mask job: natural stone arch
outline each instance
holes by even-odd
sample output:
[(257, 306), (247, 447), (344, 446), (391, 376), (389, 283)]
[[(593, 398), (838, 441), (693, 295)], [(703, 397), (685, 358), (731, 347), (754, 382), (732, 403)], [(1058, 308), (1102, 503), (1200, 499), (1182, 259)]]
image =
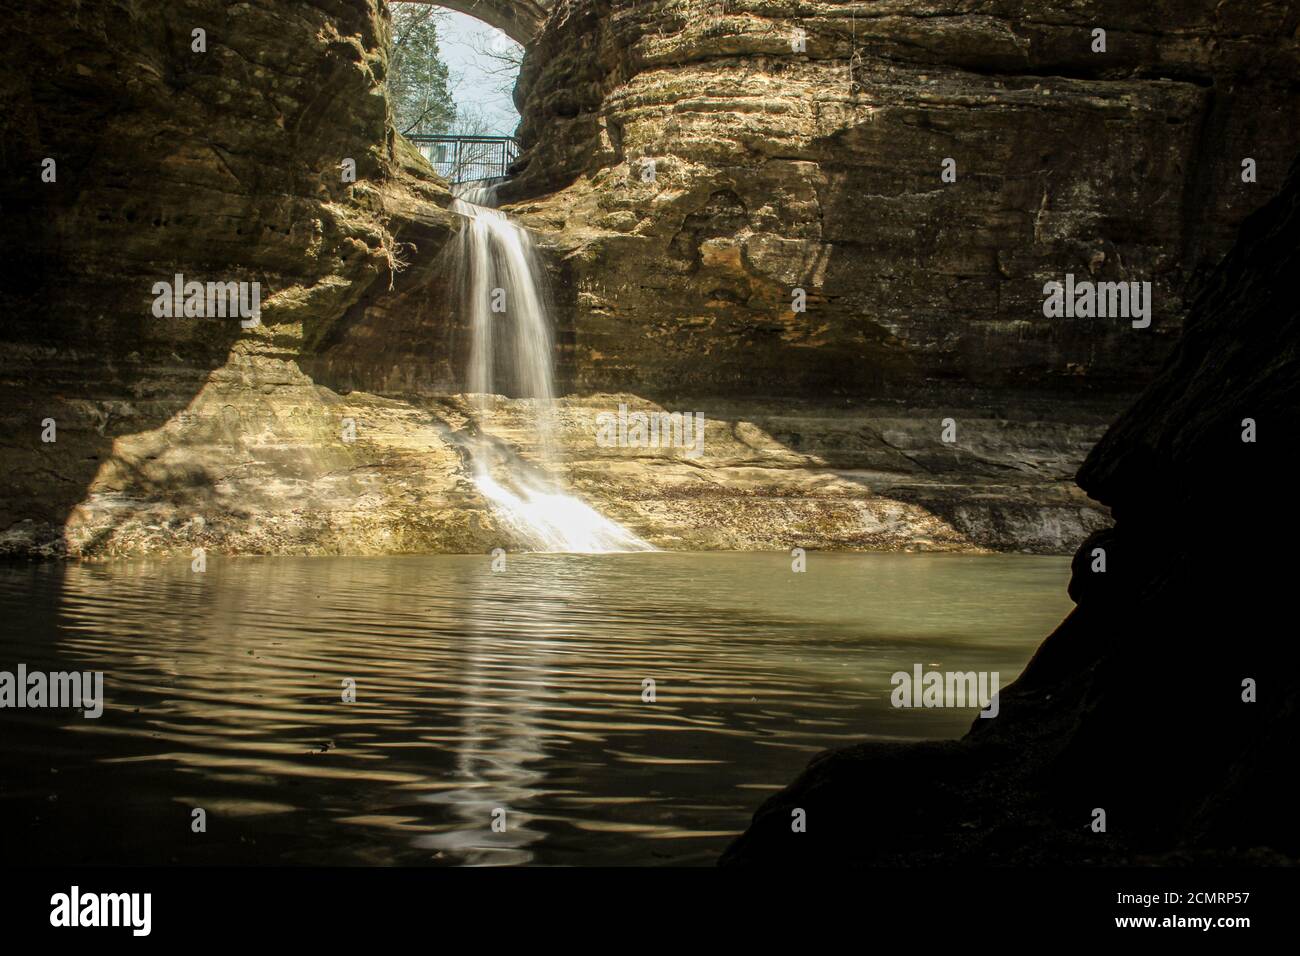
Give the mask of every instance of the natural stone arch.
[(538, 34), (556, 0), (390, 0), (390, 2), (407, 2), (430, 3), (472, 16), (502, 31), (518, 43), (526, 45)]

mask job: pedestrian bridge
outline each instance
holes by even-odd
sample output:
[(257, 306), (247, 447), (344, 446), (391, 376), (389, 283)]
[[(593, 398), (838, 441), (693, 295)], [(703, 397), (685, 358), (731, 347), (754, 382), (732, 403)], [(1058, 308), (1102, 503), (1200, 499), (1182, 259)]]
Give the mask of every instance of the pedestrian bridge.
[(495, 179), (506, 176), (509, 165), (518, 157), (519, 149), (516, 139), (508, 136), (435, 135), (409, 134), (405, 137), (422, 153), (440, 175), (453, 184)]

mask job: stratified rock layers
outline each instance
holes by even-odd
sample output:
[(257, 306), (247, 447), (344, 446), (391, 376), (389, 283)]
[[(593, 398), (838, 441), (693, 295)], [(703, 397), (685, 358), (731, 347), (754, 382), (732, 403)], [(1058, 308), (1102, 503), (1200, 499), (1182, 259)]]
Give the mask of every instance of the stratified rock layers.
[[(1147, 381), (1178, 331), (1189, 287), (1223, 255), (1243, 217), (1275, 194), (1300, 139), (1295, 3), (1225, 4), (1212, 0), (1056, 2), (896, 0), (870, 3), (792, 3), (779, 0), (662, 0), (648, 3), (560, 0), (526, 59), (518, 91), (525, 151), (507, 197), (550, 196), (518, 207), (557, 235), (567, 272), (561, 283), (568, 379), (579, 388), (634, 391), (660, 400), (699, 394), (913, 398), (984, 386), (1007, 396), (1026, 388), (1065, 392), (1131, 390)], [(1043, 284), (1069, 273), (1082, 279), (1150, 281), (1156, 298), (1151, 328), (1135, 330), (1126, 318), (1052, 320), (1042, 316)], [(1257, 162), (1258, 182), (1241, 181), (1245, 158)], [(791, 309), (796, 287), (807, 292), (807, 312)], [(956, 182), (942, 180), (943, 161), (955, 160)], [(1105, 52), (1093, 52), (1097, 28), (1105, 30)]]
[[(429, 267), (452, 227), (447, 191), (390, 131), (385, 93), (385, 13), (379, 1), (228, 4), (214, 0), (145, 3), (101, 1), (3, 5), (2, 138), (6, 172), (0, 185), (5, 271), (0, 387), (5, 443), (0, 490), (0, 553), (128, 553), (202, 544), (192, 528), (243, 525), (221, 541), (230, 550), (367, 550), (406, 524), (407, 509), (359, 523), (356, 468), (368, 434), (355, 446), (342, 442), (344, 403), (302, 373), (299, 360), (326, 347), (359, 314), (413, 282), (432, 280)], [(261, 324), (245, 329), (237, 318), (155, 316), (153, 286), (181, 274), (186, 281), (260, 283)], [(282, 531), (258, 525), (270, 508)]]
[[(527, 56), (519, 89), (526, 153), (505, 197), (550, 247), (563, 430), (559, 475), (595, 506), (663, 548), (1011, 549), (1065, 553), (1109, 519), (1068, 477), (1177, 334), (1186, 296), (1242, 218), (1275, 191), (1298, 134), (1293, 4), (1148, 4), (886, 3), (844, 4), (566, 1), (553, 5)], [(0, 554), (109, 556), (212, 549), (236, 553), (379, 553), (515, 547), (469, 479), (460, 449), (474, 425), (462, 396), (465, 337), (440, 253), (455, 226), (445, 187), (390, 127), (384, 90), (386, 13), (380, 0), (223, 3), (216, 0), (65, 0), (36, 6), (0, 0), (5, 55), (0, 62), (4, 283), (0, 340)], [(598, 449), (593, 418), (625, 401), (635, 409), (703, 412), (711, 422), (703, 456), (692, 461), (665, 449)], [(1065, 275), (1153, 283), (1154, 321), (1043, 318), (1041, 285)], [(184, 279), (261, 283), (261, 323), (152, 315), (153, 285)], [(530, 454), (525, 408), (502, 402), (501, 436)], [(1092, 53), (1092, 28), (1107, 29), (1107, 53)], [(1242, 158), (1256, 160), (1259, 182), (1241, 182)], [(807, 312), (792, 310), (794, 288), (807, 293)], [(939, 176), (951, 156), (957, 181)]]
[[(1237, 245), (1205, 287), (1189, 314), (1180, 343), (1150, 387), (1095, 448), (1079, 474), (1080, 486), (1113, 509), (1116, 525), (1091, 537), (1077, 552), (1070, 591), (1078, 607), (1043, 644), (1020, 679), (1001, 693), (999, 717), (980, 719), (962, 741), (910, 745), (871, 743), (820, 755), (789, 788), (767, 801), (723, 859), (735, 863), (839, 862), (860, 864), (1150, 862), (1194, 859), (1284, 861), (1300, 856), (1291, 778), (1300, 729), (1299, 653), (1289, 635), (1293, 568), (1285, 553), (1300, 524), (1290, 503), (1292, 444), (1300, 426), (1300, 312), (1293, 288), (1300, 261), (1300, 161), (1280, 197), (1247, 221)], [(792, 808), (807, 812), (807, 833), (791, 832)], [(1099, 809), (1105, 813), (1105, 833), (1093, 829)]]

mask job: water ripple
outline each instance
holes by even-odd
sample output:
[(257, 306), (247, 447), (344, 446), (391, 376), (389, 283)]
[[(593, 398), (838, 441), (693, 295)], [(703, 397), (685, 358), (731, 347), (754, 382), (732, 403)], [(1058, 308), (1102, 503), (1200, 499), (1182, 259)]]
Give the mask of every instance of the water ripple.
[[(896, 710), (889, 705), (889, 675), (919, 662), (949, 669), (999, 670), (1005, 686), (1067, 609), (1064, 559), (938, 555), (814, 555), (801, 575), (781, 555), (510, 555), (506, 572), (493, 573), (489, 556), (214, 559), (200, 575), (183, 560), (0, 568), (0, 607), (6, 620), (0, 669), (103, 670), (107, 702), (98, 721), (70, 711), (0, 710), (0, 803), (18, 835), (5, 847), (9, 858), (73, 862), (510, 864), (709, 863), (767, 794), (790, 780), (821, 749), (859, 740), (957, 736), (970, 724), (974, 710)], [(207, 833), (191, 831), (191, 810), (207, 811)], [(345, 678), (355, 683), (356, 702), (342, 701)], [(654, 680), (655, 702), (642, 701), (644, 680)], [(506, 832), (492, 829), (503, 810)]]

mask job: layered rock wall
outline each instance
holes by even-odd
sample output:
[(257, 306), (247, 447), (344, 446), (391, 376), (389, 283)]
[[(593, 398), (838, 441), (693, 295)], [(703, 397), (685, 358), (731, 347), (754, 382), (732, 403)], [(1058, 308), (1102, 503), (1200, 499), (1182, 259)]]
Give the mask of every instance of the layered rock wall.
[[(1054, 4), (897, 2), (864, 4), (571, 0), (516, 8), (535, 30), (518, 89), (526, 151), (503, 196), (545, 238), (552, 267), (564, 455), (555, 472), (602, 510), (662, 547), (994, 548), (1065, 552), (1108, 520), (1067, 478), (1177, 332), (1185, 298), (1240, 218), (1274, 192), (1296, 134), (1295, 4)], [(483, 551), (515, 544), (469, 481), (462, 447), (476, 425), (462, 396), (465, 337), (446, 241), (456, 227), (445, 186), (390, 128), (384, 91), (386, 10), (378, 0), (56, 2), (36, 7), (3, 1), (1, 249), (9, 269), (0, 297), (0, 415), (6, 438), (0, 480), (0, 554), (113, 555), (209, 548), (233, 552)], [(634, 408), (702, 411), (712, 424), (702, 457), (596, 447), (594, 416), (626, 402)], [(1043, 318), (1041, 285), (1066, 274), (1153, 282), (1154, 321)], [(185, 280), (259, 283), (260, 322), (154, 315), (155, 283)], [(503, 404), (502, 437), (528, 456), (536, 451), (523, 409)], [(1240, 181), (1243, 156), (1258, 163), (1258, 183)], [(1091, 52), (1093, 26), (1107, 29), (1107, 53)], [(941, 180), (943, 158), (956, 160), (956, 182)], [(792, 311), (793, 289), (807, 292), (807, 312)]]
[[(358, 548), (400, 525), (393, 515), (364, 522), (365, 470), (374, 463), (362, 445), (341, 442), (343, 410), (326, 374), (311, 378), (303, 370), (307, 356), (321, 353), (407, 287), (431, 280), (430, 266), (452, 227), (446, 189), (389, 129), (384, 88), (386, 12), (380, 0), (229, 4), (210, 0), (3, 4), (0, 136), (6, 174), (0, 182), (5, 270), (0, 338), (0, 408), (6, 437), (0, 491), (0, 553), (107, 553), (204, 543), (194, 525), (240, 524), (225, 541), (231, 549)], [(181, 274), (186, 281), (259, 283), (261, 322), (248, 328), (236, 317), (157, 317), (153, 286)]]
[[(545, 199), (518, 207), (558, 233), (568, 381), (576, 388), (627, 389), (662, 399), (684, 394), (872, 397), (1130, 391), (1148, 379), (1176, 334), (1195, 280), (1222, 256), (1242, 218), (1275, 194), (1300, 139), (1296, 30), (1300, 13), (1294, 2), (1050, 2), (915, 0), (863, 3), (794, 3), (787, 0), (560, 0), (527, 55), (518, 89), (525, 151), (506, 196)], [(1135, 330), (1128, 319), (1048, 319), (1042, 314), (1043, 285), (1069, 273), (1088, 280), (1149, 281), (1155, 298), (1151, 327)], [(794, 288), (807, 291), (807, 313), (792, 311)], [(1257, 183), (1241, 181), (1246, 157), (1257, 163)], [(955, 160), (956, 182), (941, 178), (946, 158)], [(1093, 52), (1097, 28), (1105, 30), (1105, 52)]]

